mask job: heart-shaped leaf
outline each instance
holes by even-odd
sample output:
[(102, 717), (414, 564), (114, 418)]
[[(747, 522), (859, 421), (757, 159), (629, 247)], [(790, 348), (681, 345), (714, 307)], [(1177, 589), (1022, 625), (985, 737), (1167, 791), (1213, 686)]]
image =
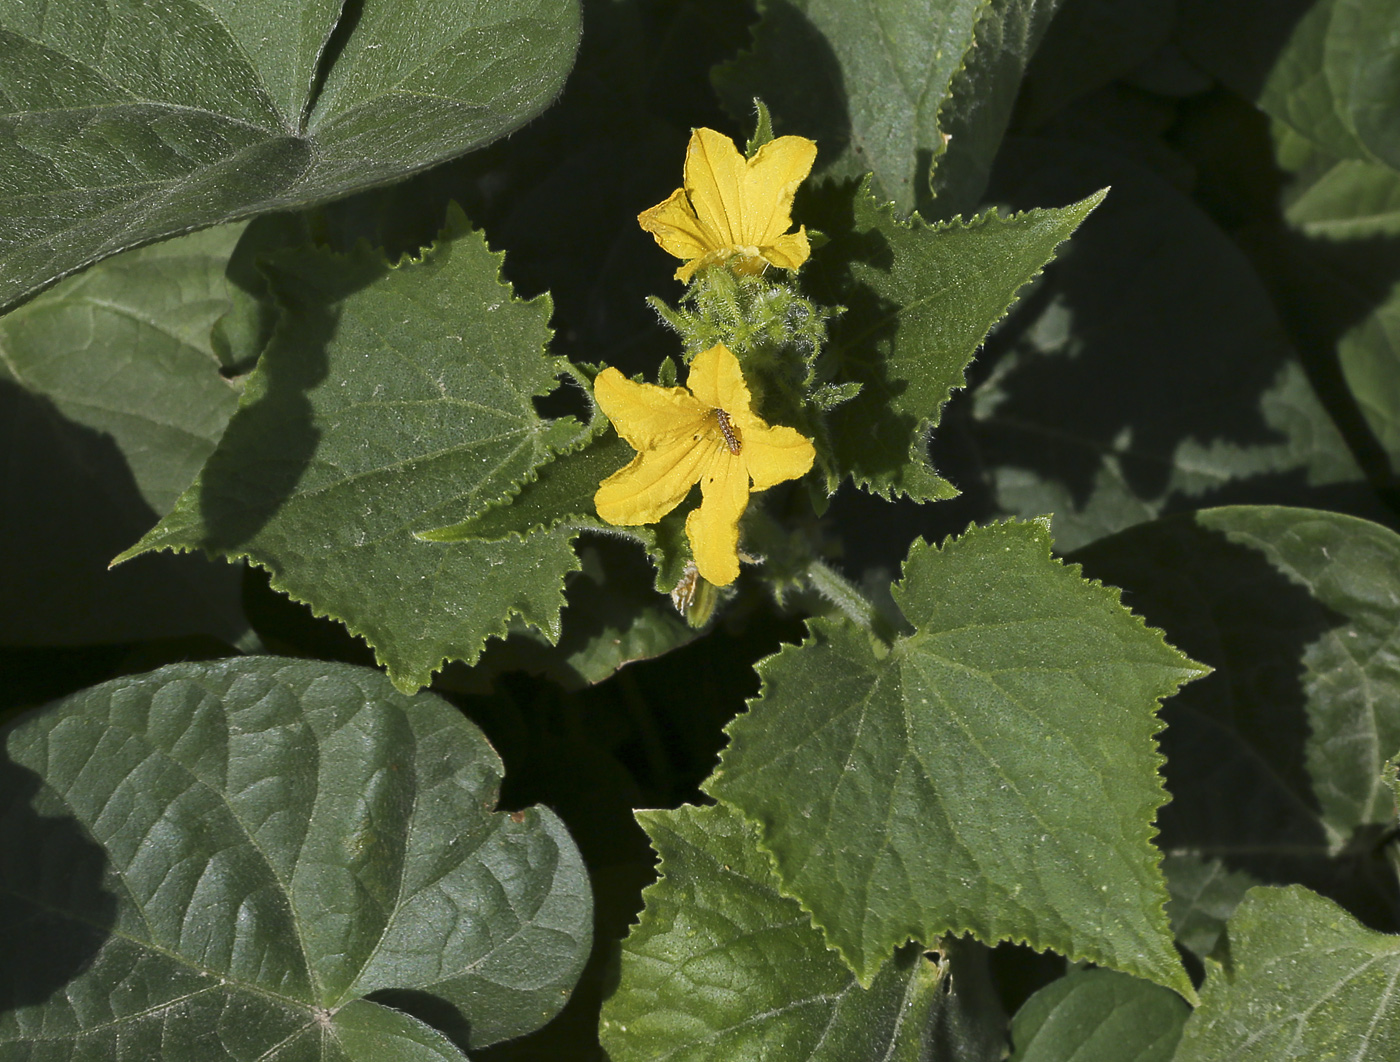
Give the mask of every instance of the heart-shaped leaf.
[(182, 1060), (461, 1059), (446, 1037), (406, 1014), (363, 998), (379, 991), (424, 1014), (449, 1016), (447, 1032), (471, 1046), (522, 1034), (542, 1024), (564, 1004), (590, 948), (591, 904), (587, 875), (564, 827), (548, 809), (495, 813), (501, 763), (482, 735), (453, 708), (433, 696), (405, 697), (378, 672), (346, 665), (242, 658), (205, 664), (182, 664), (100, 685), (53, 704), (7, 730), (0, 826), (1, 937), (9, 964), (0, 1007), (0, 1054), (22, 1057), (178, 1062)]
[(157, 5), (3, 0), (0, 9), (0, 308), (100, 257), (177, 232), (258, 213), (322, 201), (405, 175), (489, 142), (524, 123), (554, 99), (572, 62), (579, 31), (577, 0), (497, 0), (479, 5), (437, 0), (364, 0), (347, 24), (347, 6), (334, 0), (170, 0)]

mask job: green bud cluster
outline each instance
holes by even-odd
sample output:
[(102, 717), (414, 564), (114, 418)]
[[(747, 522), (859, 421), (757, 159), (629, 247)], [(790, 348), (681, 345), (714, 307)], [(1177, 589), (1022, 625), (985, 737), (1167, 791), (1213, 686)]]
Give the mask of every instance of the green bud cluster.
[(820, 455), (825, 453), (824, 413), (859, 393), (860, 384), (833, 385), (822, 382), (821, 356), (827, 337), (827, 321), (843, 310), (816, 304), (796, 291), (787, 274), (772, 270), (762, 274), (738, 274), (721, 265), (704, 269), (696, 273), (676, 308), (653, 296), (648, 300), (663, 321), (681, 337), (686, 361), (721, 342), (738, 357), (760, 413), (770, 422), (791, 426), (815, 440)]

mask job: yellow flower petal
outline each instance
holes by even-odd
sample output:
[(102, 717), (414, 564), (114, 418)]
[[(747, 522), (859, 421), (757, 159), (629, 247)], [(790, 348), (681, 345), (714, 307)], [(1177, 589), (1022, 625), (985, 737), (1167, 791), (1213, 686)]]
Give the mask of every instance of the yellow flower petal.
[(805, 226), (801, 226), (797, 232), (784, 235), (762, 248), (763, 257), (768, 262), (783, 269), (794, 270), (800, 267), (810, 256), (810, 245), (805, 232)]
[(747, 506), (749, 495), (749, 475), (741, 457), (720, 447), (701, 477), (702, 503), (687, 517), (686, 530), (700, 575), (715, 586), (725, 586), (737, 579), (739, 572), (738, 548), (739, 522)]
[(753, 412), (752, 399), (737, 358), (724, 344), (717, 344), (693, 358), (686, 388), (667, 388), (630, 381), (615, 369), (606, 369), (595, 378), (595, 399), (620, 433), (639, 452), (630, 464), (602, 481), (593, 500), (601, 518), (616, 525), (655, 523), (682, 502), (697, 481), (701, 484), (702, 504), (687, 517), (686, 528), (699, 573), (712, 585), (726, 586), (738, 577), (739, 524), (751, 493), (805, 474), (816, 459), (812, 442), (790, 427), (771, 427)]
[(653, 449), (673, 439), (691, 433), (708, 418), (710, 407), (701, 403), (684, 387), (665, 388), (655, 385), (638, 383), (628, 379), (616, 368), (605, 368), (596, 378), (594, 384), (594, 399), (625, 440), (637, 451)]
[(652, 233), (658, 245), (675, 257), (687, 260), (702, 258), (713, 247), (713, 243), (707, 238), (686, 196), (685, 189), (676, 190), (668, 199), (638, 215), (638, 221), (643, 229)]
[(761, 430), (741, 422), (738, 429), (743, 433), (743, 454), (754, 492), (762, 491), (787, 480), (799, 478), (809, 472), (815, 460), (815, 450), (811, 441), (792, 428), (783, 426), (769, 427), (754, 417)]
[(722, 448), (722, 444), (706, 441), (703, 437), (700, 443), (689, 445), (679, 442), (664, 448), (642, 451), (631, 463), (602, 481), (594, 498), (596, 510), (601, 518), (614, 525), (627, 526), (653, 523), (661, 519), (683, 501), (716, 451)]
[(743, 229), (742, 222), (747, 162), (729, 138), (713, 130), (699, 127), (693, 131), (687, 150), (684, 166), (684, 186), (696, 215), (709, 237), (709, 247), (715, 248), (751, 242), (738, 238)]
[(752, 400), (736, 356), (723, 344), (718, 344), (696, 355), (692, 362), (686, 383), (699, 405), (708, 409), (721, 409), (732, 415), (738, 413), (749, 414)]
[(765, 247), (772, 246), (791, 225), (791, 207), (797, 189), (810, 172), (816, 156), (816, 144), (802, 136), (783, 136), (763, 145), (747, 163), (740, 214), (742, 225), (735, 233), (739, 238), (734, 242)]

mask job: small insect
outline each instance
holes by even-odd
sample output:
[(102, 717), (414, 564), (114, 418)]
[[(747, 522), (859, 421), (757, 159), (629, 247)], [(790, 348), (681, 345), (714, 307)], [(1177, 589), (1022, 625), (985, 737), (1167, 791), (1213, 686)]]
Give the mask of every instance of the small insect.
[(671, 594), (672, 601), (678, 612), (683, 616), (690, 627), (697, 630), (705, 627), (713, 616), (721, 597), (721, 591), (701, 577), (694, 562), (690, 561), (686, 565), (683, 574)]
[(734, 455), (741, 454), (741, 442), (726, 412), (721, 409), (716, 409), (715, 413), (719, 428), (730, 453)]

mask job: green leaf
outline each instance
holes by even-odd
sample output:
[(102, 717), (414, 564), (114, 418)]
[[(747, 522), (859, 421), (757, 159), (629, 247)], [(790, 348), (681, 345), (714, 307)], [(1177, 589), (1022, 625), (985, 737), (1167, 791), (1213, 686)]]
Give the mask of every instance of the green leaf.
[(939, 111), (938, 121), (943, 142), (936, 151), (931, 184), (935, 199), (928, 216), (949, 217), (970, 212), (982, 201), (992, 166), (1017, 101), (1023, 75), (1062, 0), (988, 0), (977, 22), (974, 40), (952, 82), (949, 96)]
[(660, 1058), (733, 1062), (771, 1058), (841, 1062), (855, 1058), (919, 1059), (924, 1028), (943, 993), (943, 973), (914, 949), (888, 965), (868, 990), (862, 989), (836, 955), (831, 953), (796, 902), (785, 897), (750, 824), (730, 809), (720, 807), (638, 812), (637, 817), (661, 858), (661, 879), (644, 891), (645, 910), (623, 946), (620, 984), (603, 1009), (599, 1038), (614, 1062)]
[(1171, 897), (1167, 909), (1175, 939), (1201, 959), (1218, 958), (1217, 949), (1224, 939), (1227, 922), (1248, 890), (1259, 883), (1252, 875), (1228, 869), (1221, 859), (1205, 859), (1195, 852), (1175, 852), (1164, 857), (1162, 867)]
[(1162, 845), (1167, 854), (1196, 853), (1223, 859), (1226, 867), (1268, 881), (1300, 881), (1337, 895), (1361, 910), (1388, 912), (1393, 899), (1380, 839), (1394, 818), (1394, 801), (1384, 764), (1400, 747), (1400, 673), (1400, 536), (1378, 525), (1335, 513), (1273, 507), (1232, 507), (1167, 518), (1096, 543), (1075, 556), (1090, 575), (1122, 586), (1148, 621), (1165, 629), (1192, 656), (1212, 666), (1216, 673), (1180, 694), (1166, 709), (1167, 781), (1174, 797), (1162, 814)]
[(730, 725), (731, 743), (706, 789), (760, 824), (764, 846), (772, 853), (786, 894), (796, 896), (864, 983), (906, 939), (929, 943), (945, 933), (969, 933), (987, 943), (1010, 939), (1151, 978), (1189, 996), (1192, 990), (1170, 944), (1152, 823), (1165, 797), (1158, 772), (1156, 704), (1184, 682), (1206, 673), (1120, 605), (1116, 591), (1086, 581), (1051, 556), (1047, 520), (976, 528), (938, 549), (916, 542), (894, 597), (915, 631), (880, 653), (864, 632), (837, 622), (813, 621), (809, 640), (761, 664), (763, 691), (749, 712)]
[(944, 149), (938, 113), (948, 97), (953, 79), (974, 45), (974, 31), (990, 0), (883, 0), (855, 7), (840, 0), (764, 0), (751, 49), (715, 71), (714, 80), (727, 109), (737, 118), (747, 119), (757, 95), (771, 108), (776, 133), (803, 135), (818, 142), (817, 173), (836, 178), (857, 178), (872, 173), (872, 189), (881, 201), (892, 201), (905, 216), (927, 202), (930, 160)]
[(384, 991), (435, 1014), (456, 1014), (450, 1033), (473, 1046), (536, 1029), (564, 1004), (591, 945), (591, 899), (586, 871), (561, 822), (545, 808), (495, 814), (502, 765), (479, 731), (443, 700), (397, 694), (379, 672), (344, 665), (254, 657), (166, 668), (105, 683), (56, 702), (6, 731), (4, 850), (27, 855), (3, 862), (4, 934), (14, 950), (0, 1027), (0, 1051), (17, 1058), (62, 1050), (66, 1059), (460, 1059), (443, 1035), (364, 997)]
[(0, 251), (0, 305), (8, 304), (78, 268), (123, 249), (181, 231), (263, 212), (315, 203), (389, 181), (478, 147), (520, 126), (554, 99), (572, 62), (580, 26), (575, 0), (496, 0), (483, 6), (420, 0), (411, 7), (379, 0), (357, 4), (353, 24), (342, 24), (343, 5), (332, 0), (302, 0), (291, 10), (283, 0), (171, 0), (156, 15), (73, 0), (37, 7), (22, 0), (0, 3)]
[(1393, 3), (1370, 0), (1249, 0), (1223, 7), (1211, 0), (1182, 0), (1177, 38), (1195, 61), (1270, 115), (1334, 156), (1378, 162), (1400, 170), (1400, 122), (1394, 104), (1400, 88), (1400, 11)]
[(523, 485), (519, 494), (502, 500), (456, 524), (421, 532), (417, 537), (434, 542), (497, 541), (514, 536), (521, 538), (565, 524), (604, 530), (611, 528), (597, 516), (593, 500), (601, 481), (635, 458), (636, 451), (614, 431), (607, 431), (580, 449), (540, 467), (535, 478)]
[(1337, 352), (1345, 379), (1367, 424), (1386, 453), (1392, 470), (1400, 471), (1400, 282), (1392, 287), (1388, 297), (1372, 308), (1363, 318), (1339, 338)]
[(836, 381), (861, 383), (861, 392), (831, 412), (829, 491), (848, 474), (857, 485), (888, 498), (900, 493), (921, 501), (953, 497), (955, 490), (928, 465), (926, 440), (951, 392), (964, 384), (964, 371), (988, 332), (1085, 217), (1104, 199), (1102, 191), (1065, 208), (1033, 210), (1007, 217), (991, 212), (966, 223), (956, 221), (930, 225), (917, 218), (899, 222), (888, 205), (878, 205), (867, 183), (826, 187), (811, 198), (803, 220), (831, 236), (831, 242), (815, 254), (802, 276), (820, 301), (847, 308), (833, 323), (825, 357), (834, 361)]
[(1093, 969), (1069, 974), (1036, 992), (1019, 1010), (1012, 1022), (1012, 1036), (1015, 1048), (1009, 1062), (1170, 1062), (1191, 1009), (1180, 996), (1155, 984), (1109, 970)]
[(995, 502), (990, 513), (1025, 517), (1053, 511), (1056, 546), (1065, 552), (1176, 508), (1195, 507), (1244, 496), (1268, 502), (1340, 505), (1380, 512), (1343, 437), (1316, 395), (1284, 331), (1268, 291), (1238, 245), (1190, 200), (1143, 166), (1099, 148), (1031, 139), (1007, 142), (992, 191), (1017, 205), (1069, 199), (1111, 182), (1111, 193), (996, 336), (980, 364), (988, 374), (969, 400), (950, 409), (931, 451), (939, 464), (964, 462), (965, 475), (949, 472), (969, 494), (981, 485)]
[(1335, 239), (1363, 238), (1373, 236), (1400, 236), (1400, 173), (1378, 164), (1352, 159), (1336, 160), (1319, 175), (1293, 190), (1285, 209), (1285, 217), (1289, 224), (1308, 236)]
[(215, 229), (123, 255), (49, 291), (0, 319), (0, 421), (9, 462), (0, 509), (16, 518), (0, 520), (0, 641), (13, 645), (114, 642), (201, 632), (232, 641), (246, 629), (239, 601), (240, 572), (196, 558), (154, 558), (126, 571), (108, 572), (108, 560), (168, 511), (214, 448), (238, 402), (238, 388), (222, 376), (210, 333), (235, 296), (223, 273), (241, 227)]
[(457, 213), (443, 239), (422, 257), (391, 268), (368, 246), (342, 257), (320, 249), (275, 256), (267, 270), (284, 314), (219, 448), (171, 514), (119, 560), (153, 549), (202, 550), (228, 557), (245, 557), (271, 571), (274, 585), (367, 638), (401, 690), (423, 686), (445, 659), (475, 660), (486, 637), (503, 634), (511, 614), (557, 638), (564, 575), (578, 568), (568, 528), (514, 540), (444, 544), (422, 541), (415, 535), (510, 497), (552, 454), (583, 442), (591, 430), (571, 417), (541, 420), (531, 403), (569, 369), (565, 359), (547, 356), (549, 299), (518, 302), (498, 277), (500, 261)]
[(506, 640), (490, 642), (470, 674), (472, 691), (489, 692), (498, 676), (517, 670), (540, 675), (569, 691), (602, 682), (627, 664), (660, 656), (695, 640), (702, 633), (689, 625), (667, 595), (656, 591), (657, 573), (636, 544), (621, 536), (584, 535), (576, 544), (582, 570), (568, 581), (568, 603), (561, 616), (561, 633), (555, 645), (539, 632), (514, 623)]
[(1252, 889), (1229, 924), (1234, 969), (1228, 974), (1213, 968), (1203, 990), (1201, 1003), (1188, 1022), (1176, 1058), (1178, 1062), (1219, 1062), (1247, 1057), (1253, 1062), (1306, 1058), (1344, 1058), (1361, 1062), (1387, 1062), (1400, 1054), (1400, 1012), (1394, 1004), (1394, 987), (1400, 976), (1400, 937), (1369, 931), (1335, 904), (1299, 887)]
[(1177, 0), (1139, 0), (1127, 6), (1117, 0), (1071, 0), (1060, 5), (1025, 73), (1016, 105), (1016, 125), (1034, 130), (1066, 106), (1141, 68), (1170, 39), (1176, 18)]

